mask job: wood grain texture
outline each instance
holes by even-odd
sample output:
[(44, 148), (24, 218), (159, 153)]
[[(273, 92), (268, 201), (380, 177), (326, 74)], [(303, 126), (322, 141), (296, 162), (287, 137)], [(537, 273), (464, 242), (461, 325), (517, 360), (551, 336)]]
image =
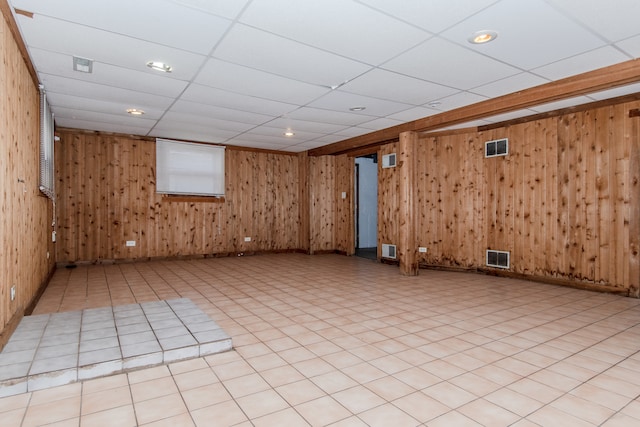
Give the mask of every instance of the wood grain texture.
[[(30, 75), (29, 68), (23, 59), (19, 45), (11, 30), (3, 7), (3, 16), (0, 20), (0, 187), (0, 236), (2, 236), (0, 250), (0, 348), (4, 343), (11, 331), (36, 297), (55, 266), (54, 249), (51, 239), (53, 215), (53, 208), (50, 200), (42, 196), (38, 188), (39, 184), (39, 92)], [(13, 285), (16, 289), (16, 299), (11, 301), (10, 290)]]
[[(415, 213), (420, 242), (428, 247), (428, 253), (420, 257), (421, 263), (445, 267), (484, 268), (484, 250), (491, 249), (511, 251), (511, 272), (528, 276), (595, 284), (637, 293), (640, 280), (640, 256), (638, 251), (640, 190), (638, 117), (629, 117), (628, 112), (639, 106), (640, 102), (635, 101), (475, 133), (430, 136), (419, 139), (417, 207)], [(509, 137), (509, 156), (484, 159), (484, 141)], [(380, 231), (389, 229), (389, 224), (379, 224)], [(380, 216), (386, 221), (393, 221), (392, 216)], [(384, 212), (393, 211), (385, 206)]]
[(415, 203), (416, 195), (416, 179), (418, 134), (414, 132), (405, 132), (400, 134), (397, 146), (398, 150), (397, 156), (398, 162), (397, 169), (399, 185), (398, 224), (398, 250), (400, 273), (409, 276), (418, 275), (417, 247), (416, 236), (416, 215), (417, 211)]
[[(226, 150), (226, 194), (223, 201), (212, 203), (198, 199), (179, 201), (170, 200), (155, 192), (155, 144), (153, 140), (108, 134), (62, 130), (56, 152), (59, 202), (57, 215), (60, 226), (57, 251), (58, 262), (99, 261), (129, 259), (306, 249), (298, 247), (303, 241), (299, 234), (308, 218), (301, 214), (301, 198), (306, 190), (300, 187), (301, 156), (252, 151)], [(128, 247), (124, 244), (129, 240), (136, 241), (136, 246)], [(250, 237), (251, 241), (245, 243), (245, 237)]]

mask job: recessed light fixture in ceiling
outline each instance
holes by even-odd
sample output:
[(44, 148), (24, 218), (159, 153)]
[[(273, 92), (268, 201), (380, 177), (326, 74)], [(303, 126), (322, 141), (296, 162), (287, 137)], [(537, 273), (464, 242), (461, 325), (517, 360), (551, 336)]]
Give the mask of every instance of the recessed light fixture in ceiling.
[(350, 111), (357, 112), (362, 111), (366, 109), (366, 107), (362, 106), (356, 106), (349, 108)]
[(468, 39), (468, 41), (473, 44), (482, 44), (487, 43), (496, 39), (498, 35), (497, 32), (489, 30), (483, 30), (473, 33)]
[(284, 132), (284, 136), (289, 137), (291, 137), (295, 135), (294, 131), (288, 130)]
[(157, 61), (150, 61), (145, 65), (150, 68), (154, 70), (163, 72), (168, 73), (172, 72), (172, 67), (169, 65), (163, 62)]
[(133, 116), (140, 116), (144, 114), (145, 113), (143, 110), (132, 108), (126, 110), (127, 112), (128, 113)]
[(435, 108), (440, 106), (441, 104), (442, 103), (438, 101), (434, 101), (429, 103), (428, 102), (428, 106), (432, 108)]

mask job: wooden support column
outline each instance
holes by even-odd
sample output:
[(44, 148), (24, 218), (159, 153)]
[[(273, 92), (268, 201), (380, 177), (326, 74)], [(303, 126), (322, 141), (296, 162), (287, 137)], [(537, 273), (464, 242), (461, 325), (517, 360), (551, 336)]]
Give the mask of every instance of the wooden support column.
[(398, 213), (399, 223), (399, 240), (398, 249), (400, 264), (400, 271), (402, 275), (413, 276), (418, 275), (416, 223), (416, 217), (414, 201), (416, 198), (416, 163), (418, 136), (417, 132), (409, 131), (400, 134), (398, 145), (397, 164), (399, 175), (399, 209)]

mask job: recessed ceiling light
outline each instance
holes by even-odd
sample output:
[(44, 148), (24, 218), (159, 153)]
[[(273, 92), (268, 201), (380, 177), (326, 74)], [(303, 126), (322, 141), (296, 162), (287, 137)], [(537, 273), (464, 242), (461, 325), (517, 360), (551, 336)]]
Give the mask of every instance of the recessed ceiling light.
[(136, 116), (140, 116), (144, 114), (145, 113), (143, 110), (132, 108), (125, 110), (131, 115)]
[(433, 101), (428, 104), (429, 107), (434, 108), (435, 108), (441, 105), (441, 102), (437, 101)]
[(495, 31), (485, 30), (481, 30), (483, 31), (478, 31), (471, 35), (468, 39), (469, 42), (473, 44), (482, 44), (487, 43), (496, 39), (498, 35)]
[(172, 71), (172, 67), (169, 65), (165, 63), (158, 61), (150, 61), (145, 65), (150, 68), (154, 70), (169, 73)]
[(357, 111), (362, 111), (366, 109), (366, 107), (362, 106), (356, 106), (349, 108), (350, 111), (359, 112)]
[(284, 136), (291, 137), (295, 135), (295, 133), (290, 130), (284, 132)]

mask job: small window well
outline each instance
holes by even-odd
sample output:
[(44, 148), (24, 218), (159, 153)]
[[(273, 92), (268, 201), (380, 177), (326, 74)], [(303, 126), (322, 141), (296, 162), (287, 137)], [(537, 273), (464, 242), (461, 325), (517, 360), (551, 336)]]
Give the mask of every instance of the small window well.
[(489, 157), (506, 156), (508, 153), (508, 138), (494, 140), (485, 142), (485, 157)]

